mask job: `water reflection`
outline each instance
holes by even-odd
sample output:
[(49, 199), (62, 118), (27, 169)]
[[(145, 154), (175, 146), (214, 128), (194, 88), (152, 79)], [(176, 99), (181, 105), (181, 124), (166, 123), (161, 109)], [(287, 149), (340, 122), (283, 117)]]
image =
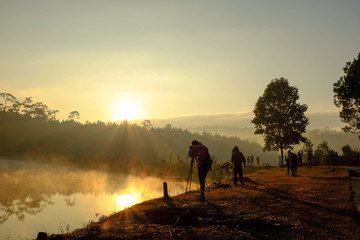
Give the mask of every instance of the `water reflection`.
[[(36, 238), (37, 232), (42, 231), (53, 233), (61, 233), (67, 230), (73, 230), (83, 226), (92, 220), (97, 220), (97, 216), (108, 215), (145, 200), (162, 196), (162, 180), (148, 177), (144, 178), (136, 176), (111, 175), (101, 172), (62, 168), (45, 165), (27, 165), (14, 167), (10, 164), (5, 165), (0, 160), (0, 188), (2, 192), (0, 196), (0, 239), (11, 239), (20, 238), (25, 239)], [(169, 184), (169, 194), (174, 195), (184, 191), (184, 183)]]
[(129, 193), (131, 194), (117, 195), (115, 196), (118, 206), (122, 209), (129, 207), (135, 204), (143, 201), (143, 199), (141, 197), (140, 193)]
[(71, 207), (75, 205), (76, 204), (76, 200), (74, 197), (72, 200), (71, 196), (68, 196), (64, 198), (66, 205)]
[(0, 224), (6, 221), (10, 216), (15, 215), (19, 221), (24, 221), (26, 215), (35, 215), (40, 212), (49, 205), (55, 204), (51, 201), (51, 198), (43, 194), (42, 195), (35, 198), (35, 199), (31, 197), (28, 197), (24, 199), (17, 199), (11, 202), (7, 201), (5, 203), (1, 202), (0, 205)]

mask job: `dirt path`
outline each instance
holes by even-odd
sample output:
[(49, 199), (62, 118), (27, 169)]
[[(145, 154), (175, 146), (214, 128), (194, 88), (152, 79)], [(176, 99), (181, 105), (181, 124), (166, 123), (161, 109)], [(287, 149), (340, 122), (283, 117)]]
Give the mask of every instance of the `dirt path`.
[(139, 204), (111, 216), (98, 223), (91, 224), (85, 228), (63, 236), (66, 239), (199, 239), (360, 239), (360, 226), (359, 217), (352, 202), (352, 192), (347, 171), (339, 167), (316, 167), (309, 169), (303, 167), (299, 169), (298, 176), (294, 177), (287, 175), (284, 169), (263, 170), (246, 176), (245, 182), (246, 186), (237, 186), (229, 185), (221, 187), (210, 187), (212, 193), (206, 192), (208, 201), (204, 203), (195, 201), (196, 192), (174, 197), (169, 201), (161, 199), (156, 199)]

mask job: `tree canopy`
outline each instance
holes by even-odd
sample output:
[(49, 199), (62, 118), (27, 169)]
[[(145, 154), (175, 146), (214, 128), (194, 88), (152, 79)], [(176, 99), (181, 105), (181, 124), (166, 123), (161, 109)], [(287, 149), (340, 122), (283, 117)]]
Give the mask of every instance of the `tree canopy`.
[(334, 102), (337, 107), (341, 108), (340, 115), (341, 120), (349, 125), (342, 129), (346, 132), (358, 132), (360, 129), (360, 52), (358, 58), (353, 60), (353, 62), (347, 62), (344, 68), (343, 68), (345, 75), (340, 78), (333, 86), (334, 96)]
[(296, 87), (289, 86), (288, 80), (283, 78), (273, 79), (267, 86), (262, 96), (260, 96), (255, 105), (255, 109), (253, 111), (255, 115), (254, 119), (251, 121), (255, 126), (255, 134), (264, 134), (264, 151), (270, 151), (274, 150), (276, 151), (281, 150), (282, 162), (283, 164), (283, 149), (292, 148), (292, 145), (297, 144), (306, 140), (301, 134), (306, 132), (306, 127), (309, 121), (307, 117), (304, 114), (307, 109), (307, 104), (302, 105), (296, 102), (299, 98), (298, 91)]

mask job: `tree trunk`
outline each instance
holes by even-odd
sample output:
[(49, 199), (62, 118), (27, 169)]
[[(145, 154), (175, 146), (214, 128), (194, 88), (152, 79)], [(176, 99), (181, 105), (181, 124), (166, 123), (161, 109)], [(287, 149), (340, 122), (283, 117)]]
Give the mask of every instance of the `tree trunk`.
[(283, 149), (284, 148), (280, 147), (281, 151), (281, 166), (284, 166), (283, 155)]

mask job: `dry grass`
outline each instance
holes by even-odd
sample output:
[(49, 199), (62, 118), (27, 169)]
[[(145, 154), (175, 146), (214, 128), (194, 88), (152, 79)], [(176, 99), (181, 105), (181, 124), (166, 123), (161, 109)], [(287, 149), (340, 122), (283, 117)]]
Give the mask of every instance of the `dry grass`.
[(134, 206), (88, 226), (63, 236), (66, 239), (207, 239), (360, 239), (360, 226), (359, 217), (352, 202), (352, 192), (347, 171), (339, 167), (316, 167), (309, 169), (304, 167), (299, 169), (298, 176), (293, 177), (286, 174), (286, 170), (277, 168), (268, 170), (263, 170), (246, 176), (245, 181), (246, 186), (211, 186), (211, 196), (209, 191), (205, 192), (208, 200), (205, 204), (194, 200), (198, 192), (194, 192), (174, 197), (168, 201), (161, 199), (150, 200)]

